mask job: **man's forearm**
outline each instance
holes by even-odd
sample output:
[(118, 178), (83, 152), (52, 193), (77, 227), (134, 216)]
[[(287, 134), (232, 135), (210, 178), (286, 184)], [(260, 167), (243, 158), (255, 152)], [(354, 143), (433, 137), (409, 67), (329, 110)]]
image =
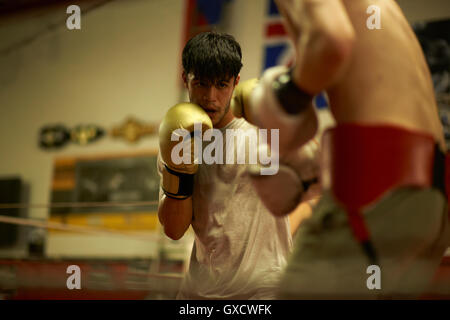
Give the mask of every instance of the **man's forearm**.
[(160, 201), (158, 212), (158, 216), (161, 223), (163, 225), (165, 234), (173, 240), (177, 240), (181, 238), (185, 233), (189, 227), (191, 223), (193, 215), (192, 197), (187, 198), (182, 200), (170, 198), (164, 195), (163, 195)]
[(312, 213), (312, 209), (308, 202), (304, 201), (306, 202), (301, 202), (293, 211), (289, 213), (288, 217), (289, 217), (290, 228), (291, 236), (294, 236), (296, 232), (302, 221), (310, 217)]
[(293, 81), (302, 89), (311, 94), (316, 94), (330, 87), (337, 80), (347, 64), (350, 50), (351, 43), (348, 43), (346, 39), (336, 39), (331, 35), (324, 34), (319, 31), (315, 31), (309, 34), (303, 48), (300, 49), (304, 56), (299, 72), (294, 72)]
[[(296, 64), (293, 74), (293, 81), (301, 88), (311, 94), (316, 94), (326, 89), (333, 84), (345, 68), (350, 58), (355, 36), (353, 27), (341, 0), (278, 0), (277, 2), (283, 15), (286, 19), (287, 27), (296, 48)], [(334, 26), (339, 25), (339, 30)]]
[(298, 229), (300, 225), (304, 220), (309, 218), (312, 214), (313, 208), (318, 202), (320, 198), (320, 194), (316, 190), (320, 190), (320, 186), (317, 184), (312, 187), (311, 194), (318, 194), (310, 199), (300, 202), (298, 206), (294, 210), (288, 214), (289, 218), (290, 224), (291, 235), (294, 236)]

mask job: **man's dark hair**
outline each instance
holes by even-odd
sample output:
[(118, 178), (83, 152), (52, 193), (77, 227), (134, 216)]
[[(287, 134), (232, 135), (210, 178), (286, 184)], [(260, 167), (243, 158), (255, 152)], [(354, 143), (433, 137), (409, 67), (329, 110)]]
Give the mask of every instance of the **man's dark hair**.
[(241, 48), (238, 42), (230, 35), (225, 33), (221, 33), (213, 31), (199, 34), (190, 39), (184, 47), (182, 55), (182, 62), (184, 70), (186, 74), (192, 73), (197, 78), (210, 83), (214, 83), (223, 79), (230, 79), (232, 76), (237, 77), (242, 67), (242, 57)]

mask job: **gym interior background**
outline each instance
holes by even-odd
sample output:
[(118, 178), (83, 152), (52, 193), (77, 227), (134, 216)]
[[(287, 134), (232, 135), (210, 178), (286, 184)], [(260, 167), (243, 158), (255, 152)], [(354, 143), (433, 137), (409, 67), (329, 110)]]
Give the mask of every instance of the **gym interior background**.
[[(0, 203), (4, 204), (0, 209), (0, 299), (170, 299), (174, 297), (188, 261), (193, 239), (192, 230), (181, 241), (172, 241), (163, 234), (156, 216), (158, 184), (155, 162), (157, 147), (157, 126), (168, 108), (187, 97), (181, 82), (180, 55), (186, 39), (193, 33), (213, 28), (233, 34), (242, 46), (244, 66), (241, 73), (242, 80), (259, 76), (266, 67), (290, 58), (286, 38), (279, 28), (279, 16), (270, 11), (272, 0), (244, 0), (212, 1), (213, 7), (201, 8), (201, 0), (94, 0), (90, 1), (0, 0)], [(435, 63), (432, 69), (443, 122), (449, 142), (450, 102), (450, 27), (450, 2), (446, 0), (398, 0), (406, 15), (424, 41), (430, 63)], [(450, 298), (450, 250), (447, 255), (426, 298)], [(68, 265), (78, 265), (82, 271), (82, 290), (67, 290)], [(81, 10), (81, 28), (70, 30), (67, 26), (69, 5), (77, 5)], [(319, 106), (326, 110), (326, 97)]]

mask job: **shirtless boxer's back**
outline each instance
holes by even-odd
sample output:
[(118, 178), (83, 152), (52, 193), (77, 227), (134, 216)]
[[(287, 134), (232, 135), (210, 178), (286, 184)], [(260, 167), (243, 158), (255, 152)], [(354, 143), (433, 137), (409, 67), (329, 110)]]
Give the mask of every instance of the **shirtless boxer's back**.
[[(327, 90), (329, 97), (331, 110), (338, 123), (352, 122), (377, 124), (375, 123), (393, 124), (427, 133), (433, 136), (440, 146), (442, 151), (446, 151), (442, 125), (438, 116), (436, 101), (430, 73), (423, 53), (417, 38), (397, 3), (392, 0), (344, 0), (343, 2), (356, 34), (355, 40), (349, 65), (338, 82)], [(381, 29), (370, 29), (365, 25), (369, 15), (365, 12), (371, 4), (380, 7)]]
[[(363, 298), (384, 297), (417, 298), (426, 291), (446, 249), (450, 244), (450, 234), (447, 196), (449, 189), (445, 190), (445, 144), (442, 126), (439, 119), (431, 76), (418, 40), (395, 0), (275, 0), (285, 20), (287, 29), (296, 49), (296, 64), (290, 72), (280, 67), (267, 71), (252, 94), (250, 116), (260, 127), (280, 129), (280, 154), (296, 148), (315, 135), (317, 128), (317, 120), (311, 103), (313, 95), (325, 90), (329, 97), (331, 111), (338, 125), (324, 133), (322, 140), (321, 179), (323, 195), (310, 218), (302, 222), (297, 232), (294, 249), (280, 285), (280, 298)], [(367, 28), (368, 8), (373, 5), (378, 6), (381, 19), (381, 29)], [(378, 280), (370, 280), (370, 265), (379, 267)]]

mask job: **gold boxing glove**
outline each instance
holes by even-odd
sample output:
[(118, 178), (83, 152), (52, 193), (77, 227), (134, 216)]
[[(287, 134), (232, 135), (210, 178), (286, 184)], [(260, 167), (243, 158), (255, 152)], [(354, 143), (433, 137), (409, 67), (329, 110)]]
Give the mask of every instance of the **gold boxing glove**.
[(255, 124), (251, 111), (250, 104), (250, 97), (253, 90), (257, 86), (259, 82), (257, 78), (253, 78), (245, 81), (240, 82), (236, 87), (234, 91), (233, 97), (231, 101), (231, 108), (233, 113), (235, 117), (241, 118), (242, 117), (246, 119), (249, 123)]
[[(192, 195), (193, 189), (194, 175), (198, 169), (198, 161), (194, 146), (194, 137), (213, 127), (211, 120), (206, 112), (200, 106), (190, 103), (179, 103), (168, 110), (159, 127), (159, 140), (160, 158), (162, 162), (162, 188), (165, 194), (169, 197), (177, 199), (185, 199)], [(185, 154), (184, 150), (189, 150), (189, 154)]]

